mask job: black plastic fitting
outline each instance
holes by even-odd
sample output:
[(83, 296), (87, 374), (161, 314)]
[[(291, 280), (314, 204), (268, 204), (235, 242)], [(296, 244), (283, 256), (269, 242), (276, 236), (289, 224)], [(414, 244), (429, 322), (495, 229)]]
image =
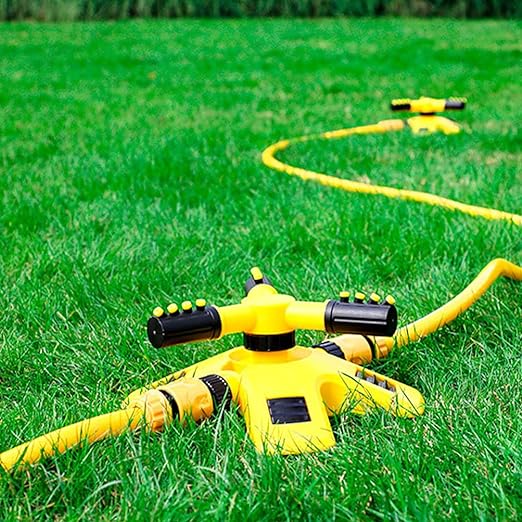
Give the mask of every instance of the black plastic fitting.
[(398, 104), (391, 103), (390, 106), (391, 111), (409, 111), (411, 108), (411, 104), (409, 103), (396, 103)]
[(342, 334), (346, 333), (377, 336), (391, 336), (395, 333), (397, 326), (397, 311), (394, 305), (385, 304), (345, 303), (339, 301), (331, 300), (326, 304), (325, 315), (325, 328), (328, 333), (333, 333)]
[(209, 390), (213, 400), (215, 411), (222, 407), (227, 410), (230, 409), (230, 405), (232, 400), (232, 393), (229, 384), (222, 376), (215, 374), (211, 374), (200, 378), (201, 381), (206, 385)]
[(189, 313), (182, 313), (175, 315), (165, 315), (161, 317), (152, 317), (148, 320), (147, 329), (148, 339), (155, 348), (160, 348), (190, 342), (217, 339), (221, 333), (221, 320), (217, 309), (212, 306), (208, 306), (202, 310), (195, 310)]
[(462, 100), (454, 99), (449, 99), (445, 101), (445, 110), (462, 110), (466, 107), (466, 102)]

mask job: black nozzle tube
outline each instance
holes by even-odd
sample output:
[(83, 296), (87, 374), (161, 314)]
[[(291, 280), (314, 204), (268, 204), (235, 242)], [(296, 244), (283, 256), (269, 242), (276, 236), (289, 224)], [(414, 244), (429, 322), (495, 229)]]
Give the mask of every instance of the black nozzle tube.
[(397, 326), (397, 311), (394, 305), (384, 304), (344, 303), (330, 299), (326, 306), (325, 313), (325, 328), (328, 333), (346, 334), (344, 333), (378, 336), (391, 336), (395, 333)]
[(160, 348), (190, 342), (217, 339), (221, 333), (221, 322), (219, 314), (216, 308), (212, 306), (208, 306), (203, 310), (196, 310), (175, 315), (167, 315), (160, 317), (152, 317), (148, 320), (147, 329), (148, 339), (155, 348)]
[(449, 99), (445, 101), (445, 110), (462, 110), (465, 108), (466, 102), (462, 100), (453, 99)]
[(393, 111), (407, 111), (411, 110), (411, 104), (409, 103), (391, 103), (390, 105), (390, 109)]

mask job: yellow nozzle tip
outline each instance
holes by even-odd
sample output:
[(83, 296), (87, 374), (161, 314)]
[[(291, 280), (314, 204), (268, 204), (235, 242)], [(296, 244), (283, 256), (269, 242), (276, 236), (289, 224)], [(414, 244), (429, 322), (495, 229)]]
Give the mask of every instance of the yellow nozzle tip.
[(396, 303), (396, 301), (394, 297), (390, 295), (388, 295), (385, 300), (386, 300), (386, 303), (390, 305), (395, 305)]
[(207, 303), (205, 299), (200, 298), (196, 300), (196, 306), (199, 308), (203, 308), (205, 307)]
[(355, 295), (355, 299), (362, 300), (364, 300), (366, 296), (363, 292), (356, 292)]
[(164, 315), (164, 311), (163, 308), (159, 307), (154, 308), (153, 312), (153, 316), (158, 318), (163, 316)]
[(343, 298), (349, 298), (350, 294), (350, 292), (346, 291), (341, 291), (339, 294), (340, 297)]
[(178, 310), (178, 306), (175, 304), (173, 303), (168, 305), (167, 310), (169, 314), (175, 314)]
[(184, 301), (182, 304), (182, 309), (183, 311), (187, 311), (192, 310), (192, 303), (189, 301)]
[(263, 279), (263, 274), (259, 268), (257, 267), (253, 267), (250, 271), (251, 275), (254, 280), (255, 281), (259, 281)]
[(370, 297), (370, 300), (373, 302), (377, 303), (379, 302), (381, 298), (380, 297), (377, 293), (372, 293)]

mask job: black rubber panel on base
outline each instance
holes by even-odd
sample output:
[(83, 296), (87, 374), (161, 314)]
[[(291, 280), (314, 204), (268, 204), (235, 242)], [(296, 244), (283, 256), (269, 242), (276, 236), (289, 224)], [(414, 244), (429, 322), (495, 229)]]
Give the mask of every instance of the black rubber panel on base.
[(270, 414), (271, 420), (273, 424), (284, 424), (304, 422), (308, 422), (311, 420), (304, 397), (291, 397), (287, 398), (279, 398), (266, 400)]

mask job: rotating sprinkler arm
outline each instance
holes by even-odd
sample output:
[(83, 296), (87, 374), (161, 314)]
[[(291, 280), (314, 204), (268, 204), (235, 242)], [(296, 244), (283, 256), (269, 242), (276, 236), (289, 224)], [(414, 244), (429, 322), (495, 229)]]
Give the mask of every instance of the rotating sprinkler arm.
[(391, 101), (390, 108), (393, 111), (401, 111), (414, 112), (426, 115), (430, 115), (436, 113), (451, 110), (462, 110), (465, 108), (467, 101), (465, 98), (459, 98), (437, 99), (423, 96), (417, 99), (395, 99)]
[(189, 301), (183, 302), (181, 313), (176, 305), (171, 304), (167, 308), (167, 313), (161, 308), (157, 306), (148, 322), (147, 329), (150, 342), (154, 347), (159, 348), (190, 342), (218, 339), (228, 334), (244, 333), (246, 345), (257, 342), (255, 337), (268, 336), (293, 335), (296, 329), (318, 330), (333, 333), (349, 333), (369, 335), (390, 335), (395, 331), (397, 324), (397, 314), (392, 297), (381, 303), (378, 296), (368, 303), (363, 302), (365, 296), (357, 298), (351, 303), (345, 296), (338, 301), (312, 302), (296, 301), (292, 296), (281, 294), (265, 279), (258, 267), (251, 269), (252, 276), (246, 283), (247, 295), (240, 304), (221, 307), (209, 305), (202, 299), (197, 299), (195, 310)]

